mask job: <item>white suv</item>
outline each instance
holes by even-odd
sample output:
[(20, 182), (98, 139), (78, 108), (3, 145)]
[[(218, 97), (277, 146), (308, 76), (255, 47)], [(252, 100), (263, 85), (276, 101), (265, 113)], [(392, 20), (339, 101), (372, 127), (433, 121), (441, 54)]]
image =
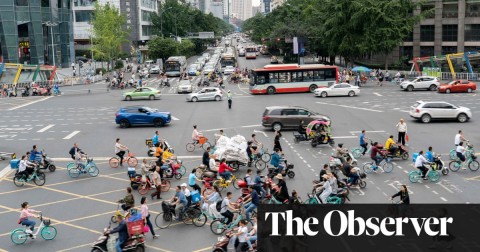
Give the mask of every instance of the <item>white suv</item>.
[(418, 101), (410, 108), (410, 116), (425, 123), (429, 123), (433, 119), (455, 119), (462, 123), (468, 121), (472, 117), (472, 113), (470, 109), (465, 107), (457, 106), (451, 104), (446, 102), (440, 101), (434, 101), (428, 102)]
[(421, 76), (412, 78), (409, 79), (404, 81), (400, 84), (400, 88), (404, 90), (411, 91), (415, 89), (424, 89), (432, 91), (436, 91), (440, 85), (440, 81), (437, 77), (425, 76)]

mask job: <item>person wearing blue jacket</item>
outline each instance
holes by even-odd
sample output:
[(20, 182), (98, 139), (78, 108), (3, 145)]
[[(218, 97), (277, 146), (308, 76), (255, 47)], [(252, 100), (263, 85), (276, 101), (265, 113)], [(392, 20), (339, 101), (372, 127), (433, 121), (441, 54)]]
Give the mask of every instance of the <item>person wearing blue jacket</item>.
[[(37, 160), (37, 155), (41, 155), (42, 153), (37, 150), (37, 146), (35, 145), (33, 145), (31, 152), (30, 150), (30, 155), (29, 159), (30, 161), (34, 161)], [(41, 162), (42, 164), (41, 160), (42, 161), (40, 157), (40, 164)]]
[(274, 166), (274, 167), (278, 169), (278, 173), (281, 173), (284, 167), (285, 166), (281, 165), (281, 153), (280, 149), (276, 148), (275, 147), (275, 152), (273, 154), (271, 158), (271, 160), (270, 164)]
[(122, 215), (117, 215), (117, 221), (119, 224), (118, 226), (113, 229), (109, 231), (107, 231), (107, 235), (108, 234), (118, 233), (118, 239), (115, 245), (116, 251), (118, 252), (122, 252), (122, 246), (128, 239), (129, 238), (127, 225), (125, 219), (124, 221)]
[(429, 162), (433, 162), (434, 160), (434, 156), (433, 149), (430, 145), (430, 147), (428, 147), (428, 151), (426, 152), (425, 157)]

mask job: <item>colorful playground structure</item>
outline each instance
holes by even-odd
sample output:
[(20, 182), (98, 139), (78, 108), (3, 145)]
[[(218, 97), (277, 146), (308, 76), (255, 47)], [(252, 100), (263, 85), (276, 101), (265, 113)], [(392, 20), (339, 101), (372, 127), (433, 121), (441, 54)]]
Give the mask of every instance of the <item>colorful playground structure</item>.
[[(439, 56), (433, 56), (419, 57), (413, 58), (412, 62), (412, 66), (411, 73), (415, 70), (418, 75), (422, 75), (422, 70), (419, 65), (422, 64), (424, 73), (427, 72), (426, 74), (432, 76), (437, 76), (443, 79), (460, 79), (479, 80), (480, 76), (478, 70), (478, 64), (480, 60), (480, 52), (465, 52), (463, 53), (455, 53)], [(443, 64), (447, 63), (450, 73), (442, 72), (442, 62)], [(475, 61), (477, 64), (477, 72), (474, 71), (474, 67), (472, 67), (472, 61)], [(459, 66), (463, 71), (460, 73), (455, 70), (455, 65), (458, 69)], [(422, 63), (430, 63), (430, 66), (425, 65)]]
[(10, 86), (10, 85), (14, 85), (18, 87), (30, 84), (33, 82), (36, 82), (40, 84), (46, 83), (50, 83), (54, 81), (58, 80), (56, 74), (56, 66), (42, 65), (29, 65), (25, 64), (5, 63), (0, 63), (0, 85), (6, 84)]

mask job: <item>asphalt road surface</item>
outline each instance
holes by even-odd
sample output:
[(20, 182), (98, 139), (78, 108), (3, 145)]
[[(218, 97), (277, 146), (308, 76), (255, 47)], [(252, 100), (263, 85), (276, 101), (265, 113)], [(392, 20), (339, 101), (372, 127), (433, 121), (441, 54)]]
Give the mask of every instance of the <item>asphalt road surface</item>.
[[(361, 95), (354, 97), (316, 98), (310, 93), (251, 96), (245, 84), (227, 84), (225, 88), (233, 92), (233, 108), (229, 110), (226, 101), (189, 103), (185, 101), (185, 95), (175, 94), (176, 80), (170, 88), (164, 88), (162, 98), (154, 101), (122, 101), (120, 90), (106, 91), (104, 84), (65, 88), (65, 94), (57, 97), (35, 97), (0, 99), (0, 151), (17, 153), (19, 157), (35, 144), (55, 158), (58, 169), (53, 173), (47, 173), (46, 184), (41, 187), (30, 184), (18, 189), (12, 182), (12, 174), (7, 174), (0, 182), (0, 250), (11, 251), (88, 251), (91, 244), (108, 224), (110, 217), (117, 208), (116, 201), (124, 196), (126, 187), (130, 185), (125, 168), (111, 169), (107, 163), (108, 158), (114, 155), (114, 144), (117, 137), (139, 157), (146, 156), (145, 139), (152, 137), (156, 129), (152, 127), (136, 127), (121, 129), (114, 123), (115, 113), (119, 107), (142, 104), (172, 113), (173, 119), (169, 125), (158, 129), (162, 138), (166, 138), (184, 162), (188, 172), (199, 164), (202, 150), (187, 152), (184, 147), (191, 139), (192, 125), (196, 124), (204, 135), (211, 139), (219, 129), (224, 129), (227, 136), (241, 135), (249, 139), (252, 133), (271, 150), (273, 146), (273, 131), (261, 127), (261, 117), (265, 107), (273, 105), (299, 105), (330, 116), (333, 122), (333, 134), (337, 143), (342, 143), (349, 148), (357, 148), (360, 131), (365, 128), (368, 137), (383, 144), (390, 134), (396, 135), (395, 125), (401, 117), (406, 119), (410, 141), (407, 146), (410, 153), (426, 150), (427, 146), (433, 146), (435, 152), (443, 154), (444, 161), (448, 163), (447, 153), (452, 147), (455, 133), (461, 128), (474, 146), (480, 143), (480, 132), (478, 115), (480, 104), (476, 93), (468, 94), (440, 94), (428, 91), (404, 92), (392, 83), (379, 88), (372, 84), (362, 87)], [(412, 203), (480, 203), (479, 199), (475, 192), (480, 189), (480, 173), (463, 170), (444, 176), (436, 183), (424, 182), (413, 184), (408, 181), (407, 173), (414, 169), (410, 159), (406, 161), (396, 160), (393, 173), (375, 173), (368, 175), (366, 189), (352, 189), (351, 203), (388, 203), (389, 196), (398, 191), (399, 185), (408, 184)], [(320, 169), (328, 160), (333, 151), (329, 146), (312, 147), (307, 143), (294, 144), (292, 132), (285, 131), (281, 142), (286, 158), (295, 165), (296, 178), (286, 180), (290, 191), (296, 189), (304, 200), (311, 189), (311, 181), (318, 177)], [(165, 230), (156, 230), (160, 237), (154, 240), (147, 235), (147, 251), (209, 251), (216, 238), (211, 232), (208, 225), (201, 228), (177, 224)], [(58, 236), (52, 241), (45, 241), (40, 238), (22, 245), (14, 245), (10, 240), (10, 230), (17, 228), (20, 205), (24, 201), (28, 201), (33, 209), (41, 210), (58, 229)], [(409, 107), (417, 100), (440, 100), (472, 108), (474, 118), (465, 124), (454, 122), (435, 122), (424, 124), (410, 120), (408, 113)], [(75, 179), (69, 177), (65, 168), (68, 158), (68, 151), (75, 141), (83, 150), (93, 157), (100, 170), (100, 177), (92, 178), (85, 174)], [(239, 59), (239, 67), (252, 69), (270, 63), (267, 56), (260, 56), (255, 60)], [(154, 200), (149, 204), (153, 219), (161, 211), (160, 201)], [(187, 181), (184, 177), (178, 181), (172, 180), (172, 187)], [(174, 190), (161, 195), (165, 199), (172, 197)], [(138, 207), (141, 196), (135, 191), (135, 200)], [(239, 172), (240, 178), (245, 174), (246, 168), (242, 167)], [(361, 157), (359, 163), (370, 161), (369, 157)], [(1, 168), (9, 166), (7, 161), (0, 161)], [(159, 84), (153, 79), (146, 83), (154, 86)], [(240, 194), (234, 188), (234, 199)]]

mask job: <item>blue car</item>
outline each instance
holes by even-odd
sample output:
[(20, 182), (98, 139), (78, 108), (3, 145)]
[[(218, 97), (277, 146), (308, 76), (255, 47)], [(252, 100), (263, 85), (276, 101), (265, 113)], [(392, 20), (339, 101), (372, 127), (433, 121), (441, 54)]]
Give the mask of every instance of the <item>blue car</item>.
[(195, 68), (189, 68), (188, 71), (188, 75), (191, 76), (196, 76), (197, 72), (197, 69)]
[(156, 127), (160, 127), (171, 122), (171, 112), (161, 112), (155, 109), (150, 108), (145, 106), (128, 106), (119, 109), (119, 111), (114, 115), (116, 116), (115, 120), (118, 125), (122, 128), (127, 128), (134, 125), (152, 125)]

